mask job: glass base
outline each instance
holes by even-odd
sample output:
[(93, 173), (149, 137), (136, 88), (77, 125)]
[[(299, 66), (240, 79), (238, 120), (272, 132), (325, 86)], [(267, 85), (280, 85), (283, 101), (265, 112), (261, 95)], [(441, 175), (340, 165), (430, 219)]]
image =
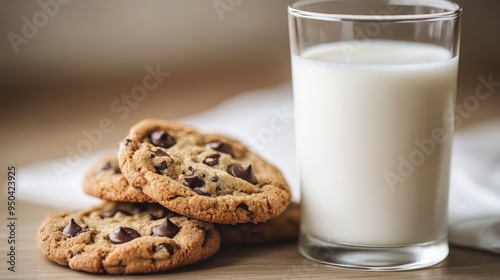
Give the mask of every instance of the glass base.
[(409, 270), (427, 267), (438, 263), (444, 260), (447, 256), (449, 251), (447, 239), (446, 237), (433, 241), (409, 246), (397, 247), (375, 247), (351, 246), (322, 241), (310, 235), (302, 233), (299, 242), (299, 252), (305, 257), (311, 260), (321, 263), (342, 268), (353, 269), (383, 271)]

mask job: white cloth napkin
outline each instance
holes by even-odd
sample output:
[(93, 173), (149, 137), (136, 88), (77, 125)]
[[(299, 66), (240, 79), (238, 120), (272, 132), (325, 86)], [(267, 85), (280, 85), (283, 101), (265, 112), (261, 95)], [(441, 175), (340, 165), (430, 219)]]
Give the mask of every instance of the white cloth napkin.
[[(226, 101), (211, 110), (194, 115), (178, 121), (197, 127), (201, 131), (221, 133), (240, 140), (246, 144), (252, 149), (284, 171), (286, 178), (291, 186), (295, 200), (299, 199), (298, 176), (296, 169), (292, 98), (290, 85), (285, 85), (280, 87), (244, 93)], [(100, 201), (85, 194), (82, 189), (82, 180), (85, 174), (96, 161), (104, 155), (112, 155), (117, 153), (117, 148), (105, 150), (98, 150), (78, 160), (71, 157), (71, 164), (64, 158), (40, 162), (20, 168), (19, 173), (19, 198), (28, 201), (39, 204), (44, 204), (65, 209), (78, 209)]]
[(489, 122), (465, 131), (456, 133), (454, 143), (450, 189), (449, 222), (449, 241), (455, 244), (475, 248), (479, 248), (500, 254), (500, 121)]
[[(500, 253), (500, 144), (500, 121), (456, 134), (453, 157), (450, 199), (450, 226), (449, 236), (451, 243)], [(233, 98), (208, 111), (183, 119), (178, 121), (194, 126), (203, 131), (221, 133), (238, 139), (282, 170), (291, 187), (294, 200), (300, 199), (299, 182), (295, 153), (295, 145), (292, 98), (290, 85), (284, 85), (279, 87), (244, 93)], [(97, 151), (86, 157), (61, 176), (56, 176), (54, 169), (55, 162), (64, 163), (64, 159), (40, 162), (21, 168), (19, 172), (19, 199), (66, 209), (78, 209), (100, 201), (87, 195), (82, 190), (82, 178), (90, 167), (104, 154), (116, 154), (117, 149)]]

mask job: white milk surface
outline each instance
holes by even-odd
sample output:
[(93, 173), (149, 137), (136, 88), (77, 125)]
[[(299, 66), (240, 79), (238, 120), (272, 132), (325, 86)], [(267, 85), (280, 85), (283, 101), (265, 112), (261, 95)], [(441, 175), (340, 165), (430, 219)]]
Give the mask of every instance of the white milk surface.
[(446, 226), (450, 160), (453, 126), (453, 108), (456, 91), (456, 77), (459, 58), (451, 58), (451, 54), (443, 48), (424, 44), (392, 41), (371, 41), (367, 42), (333, 43), (316, 46), (306, 50), (301, 56), (292, 55), (292, 71), (297, 140), (301, 182), (302, 218), (302, 231), (323, 240), (337, 243), (373, 246), (397, 246), (431, 241), (446, 235)]

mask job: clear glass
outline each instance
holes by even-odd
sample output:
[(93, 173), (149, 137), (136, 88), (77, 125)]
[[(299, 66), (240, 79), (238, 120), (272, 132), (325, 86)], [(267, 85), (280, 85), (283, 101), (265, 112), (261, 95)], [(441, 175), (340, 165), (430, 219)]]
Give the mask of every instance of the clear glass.
[(304, 0), (290, 5), (288, 9), (297, 145), (300, 175), (302, 212), (299, 251), (306, 258), (326, 264), (353, 269), (384, 270), (403, 270), (427, 267), (443, 261), (448, 254), (447, 233), (447, 214), (449, 181), (458, 63), (461, 8), (455, 3), (443, 0)]

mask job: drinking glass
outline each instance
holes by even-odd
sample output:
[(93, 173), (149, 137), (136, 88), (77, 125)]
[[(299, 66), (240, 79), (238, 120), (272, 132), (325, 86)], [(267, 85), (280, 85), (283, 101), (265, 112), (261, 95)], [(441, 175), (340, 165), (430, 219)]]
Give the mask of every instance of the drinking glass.
[(376, 270), (404, 270), (425, 267), (441, 262), (448, 254), (447, 231), (447, 212), (451, 154), (458, 65), (461, 8), (453, 2), (442, 0), (303, 0), (291, 4), (288, 9), (297, 148), (300, 175), (302, 216), (299, 252), (307, 258), (322, 263), (346, 268)]

